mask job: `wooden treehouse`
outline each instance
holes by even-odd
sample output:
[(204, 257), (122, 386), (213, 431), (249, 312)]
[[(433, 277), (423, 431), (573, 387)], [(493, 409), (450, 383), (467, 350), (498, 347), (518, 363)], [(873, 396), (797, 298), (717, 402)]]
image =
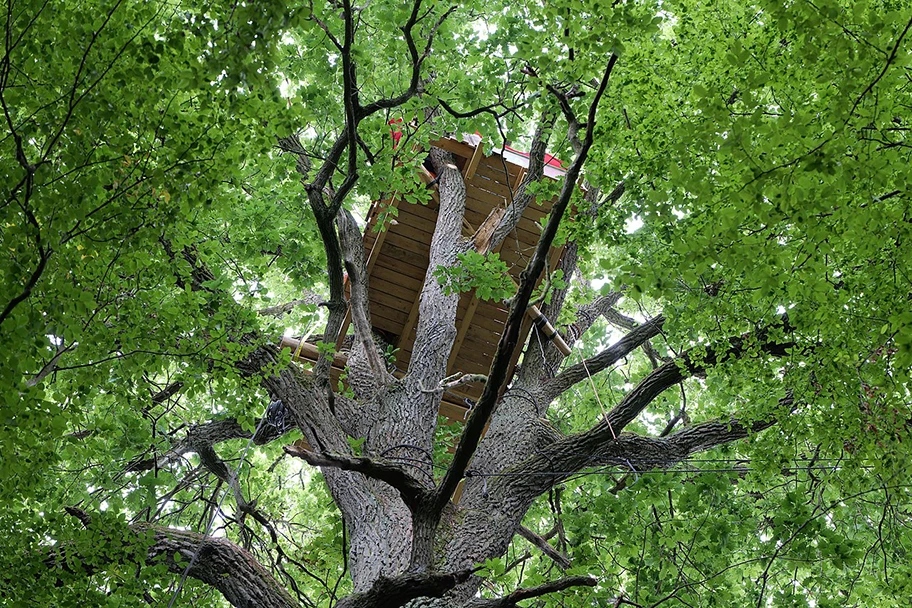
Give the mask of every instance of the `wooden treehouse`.
[[(402, 376), (408, 368), (414, 343), (421, 289), (428, 269), (430, 244), (436, 221), (439, 200), (432, 185), (432, 200), (426, 205), (405, 203), (396, 197), (374, 202), (368, 215), (364, 243), (369, 284), (370, 312), (374, 330), (396, 348), (396, 376)], [(528, 167), (528, 155), (509, 148), (484, 156), (481, 145), (447, 138), (432, 144), (452, 153), (464, 178), (466, 189), (466, 208), (463, 224), (463, 236), (480, 239), (488, 238), (518, 189)], [(488, 374), (509, 310), (503, 303), (481, 300), (472, 292), (461, 294), (456, 320), (457, 336), (449, 359), (447, 373)], [(541, 221), (551, 210), (553, 200), (536, 200), (526, 208), (513, 233), (494, 249), (508, 266), (515, 283), (533, 254), (541, 233)], [(444, 393), (439, 413), (453, 420), (464, 421), (468, 406), (480, 397), (483, 387), (480, 383), (460, 385)], [(317, 355), (316, 345), (285, 337), (283, 344), (299, 355), (299, 359), (314, 361)], [(519, 339), (522, 345), (534, 322), (545, 320), (533, 307), (524, 319)], [(565, 173), (556, 159), (546, 157), (545, 177), (558, 180)], [(337, 381), (346, 363), (346, 353), (338, 353), (333, 363), (333, 381)], [(549, 270), (556, 269), (563, 247), (555, 247), (550, 251)], [(396, 208), (395, 220), (380, 231), (379, 225), (391, 206)], [(508, 377), (512, 377), (520, 352), (517, 348), (510, 365)], [(340, 330), (339, 346), (348, 330), (348, 319)], [(569, 351), (558, 335), (555, 343), (568, 355)]]

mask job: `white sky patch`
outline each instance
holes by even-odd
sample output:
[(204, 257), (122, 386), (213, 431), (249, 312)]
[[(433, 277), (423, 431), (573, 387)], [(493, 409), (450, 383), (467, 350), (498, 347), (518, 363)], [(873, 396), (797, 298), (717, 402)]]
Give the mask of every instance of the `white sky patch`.
[(628, 218), (625, 222), (625, 231), (627, 234), (631, 234), (635, 232), (641, 228), (644, 224), (644, 223), (641, 217), (637, 215), (633, 215)]
[(491, 25), (484, 21), (479, 20), (474, 22), (472, 26), (476, 34), (480, 40), (484, 41), (488, 39), (490, 35), (496, 31), (496, 27), (491, 26)]

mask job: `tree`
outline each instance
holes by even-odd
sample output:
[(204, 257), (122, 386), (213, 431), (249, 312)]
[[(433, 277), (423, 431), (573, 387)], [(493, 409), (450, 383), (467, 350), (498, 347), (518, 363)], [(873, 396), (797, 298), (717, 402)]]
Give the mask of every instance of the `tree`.
[[(168, 605), (513, 606), (526, 599), (582, 605), (901, 605), (909, 595), (909, 370), (912, 363), (909, 120), (911, 6), (904, 2), (578, 2), (247, 2), (10, 2), (3, 17), (4, 44), (0, 67), (2, 232), (0, 526), (7, 538), (0, 595), (8, 605)], [(511, 202), (519, 210), (537, 196), (557, 196), (518, 289), (481, 397), (462, 426), (437, 424), (459, 293), (439, 278), (462, 268), (472, 243), (463, 239), (464, 177), (434, 140), (477, 130), (495, 150), (510, 140), (528, 143), (531, 167)], [(429, 158), (440, 202), (410, 368), (401, 379), (390, 375), (371, 327), (360, 229), (352, 213), (383, 193), (400, 192), (421, 204), (430, 195), (417, 170)], [(328, 352), (306, 374), (277, 339), (315, 329), (333, 343), (350, 305), (353, 318), (347, 391), (332, 385)], [(536, 298), (575, 350), (568, 359), (537, 330), (521, 345), (519, 326), (529, 304)], [(568, 161), (567, 175), (557, 190), (542, 178), (545, 150)], [(534, 293), (554, 239), (567, 242), (560, 270)], [(492, 238), (507, 239), (517, 221), (507, 212)], [(515, 349), (524, 349), (520, 371), (510, 380), (506, 369)], [(389, 451), (399, 445), (422, 455), (415, 461)]]

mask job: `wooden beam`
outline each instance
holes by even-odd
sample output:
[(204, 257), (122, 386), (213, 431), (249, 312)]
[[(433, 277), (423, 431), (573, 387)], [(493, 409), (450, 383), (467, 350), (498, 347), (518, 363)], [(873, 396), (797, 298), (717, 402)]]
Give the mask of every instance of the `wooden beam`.
[(522, 182), (526, 175), (527, 171), (525, 168), (520, 168), (515, 181), (513, 185), (512, 185), (512, 191), (514, 198)]
[(423, 289), (419, 289), (414, 301), (410, 310), (409, 315), (396, 344), (396, 348), (401, 348), (406, 343), (411, 332), (414, 327), (417, 320), (420, 304), (421, 293)]
[(474, 153), (474, 148), (468, 144), (448, 137), (444, 137), (439, 140), (432, 142), (431, 145), (444, 149), (458, 156), (461, 156), (465, 158), (471, 158)]
[[(386, 237), (389, 232), (389, 226), (385, 229), (378, 232), (368, 256), (366, 267), (368, 277), (379, 255)], [(398, 208), (400, 199), (397, 197), (392, 198), (387, 206), (387, 209)], [(369, 224), (365, 231), (365, 237), (369, 230), (373, 229), (379, 221), (379, 212), (372, 224)]]
[(447, 375), (451, 374), (459, 352), (461, 348), (462, 344), (471, 325), (474, 315), (479, 303), (477, 296), (474, 290), (471, 293), (471, 299), (462, 320), (447, 363)]
[(476, 147), (470, 160), (466, 167), (464, 175), (464, 180), (466, 184), (470, 183), (474, 176), (478, 167), (480, 161), (483, 156), (483, 146), (479, 143)]

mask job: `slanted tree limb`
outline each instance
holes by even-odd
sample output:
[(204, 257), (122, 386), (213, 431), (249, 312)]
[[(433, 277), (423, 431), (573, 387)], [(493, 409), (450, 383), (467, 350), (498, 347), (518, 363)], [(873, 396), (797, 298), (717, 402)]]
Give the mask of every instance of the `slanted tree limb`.
[(546, 539), (528, 528), (521, 525), (517, 529), (517, 534), (531, 543), (538, 548), (562, 569), (565, 570), (570, 567), (571, 563), (570, 559), (566, 556), (558, 551), (548, 543)]
[(596, 95), (589, 109), (589, 120), (584, 145), (567, 171), (561, 193), (552, 208), (551, 215), (528, 266), (522, 273), (519, 289), (512, 302), (508, 318), (495, 355), (484, 391), (472, 412), (458, 446), (451, 465), (439, 487), (435, 508), (437, 518), (463, 476), (501, 392), (512, 354), (517, 345), (520, 325), (536, 282), (544, 269), (545, 261), (573, 192), (592, 143), (596, 111), (617, 59), (613, 54), (607, 66)]
[[(445, 506), (463, 477), (478, 446), (485, 428), (503, 391), (512, 354), (517, 347), (520, 327), (536, 283), (544, 269), (548, 255), (559, 225), (567, 208), (592, 144), (597, 109), (617, 60), (613, 54), (607, 65), (596, 94), (589, 107), (587, 128), (583, 145), (566, 173), (563, 185), (531, 260), (522, 274), (518, 290), (512, 301), (507, 320), (496, 350), (482, 395), (473, 409), (459, 442), (451, 464), (437, 489), (435, 503), (432, 509), (415, 522), (418, 529), (428, 528), (435, 530)], [(508, 533), (504, 530), (505, 543), (512, 535), (516, 520), (511, 520)]]
[[(348, 273), (350, 289), (349, 309), (355, 333), (355, 339), (360, 345), (367, 360), (372, 377), (366, 383), (372, 382), (377, 386), (382, 386), (387, 382), (389, 375), (384, 364), (381, 360), (373, 337), (369, 303), (369, 283), (364, 257), (364, 250), (360, 231), (351, 213), (343, 209), (337, 214), (336, 223), (339, 231), (345, 267)], [(353, 368), (349, 373), (356, 373)]]
[(283, 448), (286, 453), (304, 460), (313, 466), (338, 468), (344, 470), (358, 472), (386, 483), (398, 490), (404, 502), (412, 511), (423, 506), (429, 497), (429, 493), (423, 485), (417, 482), (403, 471), (401, 467), (362, 457), (354, 457), (315, 452), (303, 449), (295, 445), (288, 445)]
[(610, 411), (605, 419), (591, 430), (606, 433), (615, 436), (661, 393), (690, 376), (728, 359), (741, 357), (749, 352), (749, 347), (753, 345), (766, 355), (781, 357), (787, 356), (794, 343), (788, 341), (766, 340), (766, 330), (762, 330), (755, 335), (753, 344), (747, 338), (733, 337), (718, 347), (707, 347), (702, 358), (693, 353), (687, 353), (677, 360), (666, 363), (648, 375)]
[(544, 159), (550, 138), (556, 119), (556, 114), (547, 108), (542, 113), (535, 130), (529, 152), (529, 167), (517, 191), (513, 195), (500, 222), (489, 240), (488, 249), (493, 250), (514, 230), (526, 208), (534, 200), (535, 196), (530, 190), (530, 185), (539, 182), (543, 178), (545, 164)]

